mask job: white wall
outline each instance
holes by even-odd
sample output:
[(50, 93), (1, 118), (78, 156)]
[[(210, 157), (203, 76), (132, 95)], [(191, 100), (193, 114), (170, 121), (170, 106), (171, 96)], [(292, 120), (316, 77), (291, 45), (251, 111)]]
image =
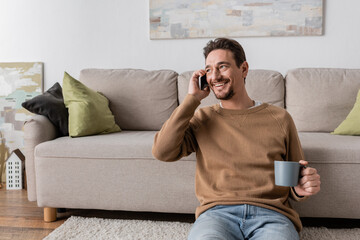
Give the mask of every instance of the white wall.
[[(63, 72), (67, 71), (77, 78), (81, 69), (90, 67), (101, 68), (139, 68), (151, 70), (160, 69), (171, 69), (180, 72), (202, 68), (204, 61), (202, 54), (202, 49), (209, 39), (157, 40), (149, 40), (149, 0), (143, 0), (0, 0), (0, 62), (10, 62), (37, 61), (44, 62), (45, 91), (56, 82), (62, 83)], [(255, 69), (267, 69), (276, 70), (285, 75), (288, 69), (300, 67), (325, 67), (360, 68), (360, 1), (356, 0), (324, 0), (324, 35), (315, 37), (267, 37), (241, 38), (237, 39), (245, 49), (250, 68)]]

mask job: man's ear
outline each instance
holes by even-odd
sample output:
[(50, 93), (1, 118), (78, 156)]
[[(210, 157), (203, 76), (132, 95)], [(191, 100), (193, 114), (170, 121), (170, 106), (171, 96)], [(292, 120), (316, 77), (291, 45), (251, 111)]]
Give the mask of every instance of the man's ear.
[(244, 61), (241, 66), (242, 67), (240, 67), (243, 74), (243, 76), (245, 79), (248, 73), (249, 67), (249, 66), (247, 62), (245, 61)]

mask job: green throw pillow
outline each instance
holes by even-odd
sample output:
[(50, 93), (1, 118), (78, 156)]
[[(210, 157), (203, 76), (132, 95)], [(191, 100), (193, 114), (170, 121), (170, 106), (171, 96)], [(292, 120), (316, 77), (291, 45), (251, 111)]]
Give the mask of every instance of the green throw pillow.
[(359, 90), (356, 101), (353, 108), (350, 112), (346, 118), (331, 134), (348, 135), (360, 135), (360, 90)]
[(120, 127), (115, 122), (114, 116), (109, 108), (109, 102), (107, 98), (99, 93), (94, 91), (75, 79), (65, 72), (63, 82), (63, 94), (65, 106), (68, 108), (69, 116), (69, 136), (74, 137), (108, 133), (121, 131)]

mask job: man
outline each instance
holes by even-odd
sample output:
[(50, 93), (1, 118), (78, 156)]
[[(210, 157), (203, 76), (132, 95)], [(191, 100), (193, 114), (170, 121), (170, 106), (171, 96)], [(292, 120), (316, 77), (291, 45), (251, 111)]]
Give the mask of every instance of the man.
[[(274, 182), (274, 160), (298, 161), (305, 166), (309, 163), (305, 161), (294, 123), (290, 115), (284, 109), (252, 100), (248, 95), (245, 88), (245, 81), (249, 68), (244, 51), (240, 44), (234, 40), (222, 38), (209, 42), (204, 49), (204, 53), (206, 65), (205, 70), (199, 70), (194, 72), (190, 81), (187, 96), (164, 124), (161, 130), (156, 134), (153, 147), (153, 155), (158, 159), (165, 161), (175, 161), (194, 152), (197, 154), (196, 183), (196, 194), (200, 204), (196, 211), (196, 220), (189, 234), (189, 239), (278, 239), (299, 239), (298, 233), (302, 227), (298, 214), (289, 205), (289, 197), (299, 201), (320, 191), (320, 177), (315, 169), (310, 167), (304, 168), (301, 172), (302, 177), (297, 186), (292, 188), (276, 186)], [(201, 101), (209, 95), (211, 89), (221, 104), (203, 108), (195, 112)], [(198, 85), (198, 77), (206, 74), (209, 87), (201, 91)]]

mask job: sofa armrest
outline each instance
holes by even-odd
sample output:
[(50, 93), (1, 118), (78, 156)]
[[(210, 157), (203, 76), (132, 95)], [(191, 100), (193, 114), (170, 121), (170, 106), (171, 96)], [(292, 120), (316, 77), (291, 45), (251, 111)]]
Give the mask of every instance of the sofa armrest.
[(28, 201), (36, 201), (36, 184), (35, 173), (34, 154), (34, 150), (37, 145), (43, 142), (48, 141), (54, 139), (58, 136), (58, 132), (56, 128), (50, 121), (47, 117), (40, 115), (33, 115), (30, 120), (29, 120), (24, 123), (24, 145), (25, 157), (26, 177), (27, 185)]

